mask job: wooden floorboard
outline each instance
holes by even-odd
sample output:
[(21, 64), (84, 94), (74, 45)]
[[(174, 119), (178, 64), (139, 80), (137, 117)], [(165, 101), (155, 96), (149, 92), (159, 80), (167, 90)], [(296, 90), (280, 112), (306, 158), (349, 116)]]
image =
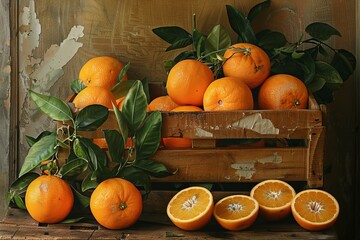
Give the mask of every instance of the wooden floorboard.
[(152, 213), (143, 213), (142, 217), (135, 225), (128, 229), (122, 230), (109, 230), (100, 226), (91, 218), (80, 223), (62, 224), (39, 224), (35, 221), (24, 211), (17, 209), (9, 209), (7, 216), (0, 223), (0, 239), (57, 239), (71, 239), (78, 240), (89, 239), (93, 240), (97, 239), (108, 240), (130, 240), (134, 239), (138, 240), (169, 239), (234, 239), (244, 240), (246, 239), (257, 240), (294, 240), (317, 239), (330, 240), (337, 239), (336, 235), (333, 229), (319, 232), (310, 232), (303, 229), (296, 224), (292, 218), (276, 223), (269, 223), (259, 220), (250, 228), (246, 230), (238, 232), (232, 232), (223, 230), (216, 222), (212, 221), (202, 230), (191, 232), (181, 230), (173, 225), (166, 216)]

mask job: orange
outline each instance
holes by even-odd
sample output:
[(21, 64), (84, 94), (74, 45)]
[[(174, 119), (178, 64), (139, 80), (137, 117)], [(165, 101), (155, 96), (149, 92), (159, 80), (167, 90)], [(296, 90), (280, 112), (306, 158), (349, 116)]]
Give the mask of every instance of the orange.
[[(162, 139), (164, 147), (169, 148), (191, 148), (192, 146), (192, 139), (188, 138), (176, 138), (168, 137)], [(192, 106), (188, 105), (190, 106), (179, 106), (173, 109), (172, 111), (175, 112), (180, 112), (203, 111), (202, 109), (196, 106)]]
[(252, 93), (249, 87), (244, 83), (236, 78), (232, 77), (226, 77), (215, 80), (208, 87), (204, 94), (203, 101), (203, 107), (205, 111), (245, 110), (252, 110), (254, 106), (253, 97)]
[(258, 97), (258, 104), (260, 109), (306, 109), (308, 101), (308, 93), (306, 85), (299, 79), (293, 76), (286, 74), (277, 74), (270, 77), (264, 81), (259, 90)]
[[(94, 138), (93, 141), (93, 143), (100, 147), (102, 149), (108, 149), (108, 145), (105, 138)], [(134, 147), (133, 145), (134, 145), (131, 138), (127, 138), (127, 141), (125, 145), (125, 148)]]
[(266, 52), (259, 47), (255, 45), (248, 43), (238, 43), (233, 45), (224, 53), (224, 57), (227, 58), (223, 65), (224, 76), (231, 77), (235, 77), (246, 83), (251, 89), (255, 88), (261, 84), (270, 74), (271, 66), (270, 60)]
[(287, 183), (283, 181), (279, 180), (266, 180), (259, 183), (253, 187), (250, 193), (250, 196), (257, 200), (259, 204), (260, 208), (260, 213), (263, 218), (269, 221), (276, 221), (284, 218), (290, 215), (291, 211), (291, 204), (292, 200), (296, 193), (294, 189)]
[(97, 104), (102, 105), (110, 109), (113, 109), (112, 102), (116, 107), (116, 100), (114, 96), (111, 92), (111, 91), (105, 88), (99, 87), (86, 87), (86, 88), (79, 92), (75, 97), (73, 101), (74, 104), (76, 108), (81, 109), (85, 107), (90, 105)]
[(197, 230), (205, 226), (211, 219), (214, 206), (213, 196), (210, 191), (203, 187), (193, 186), (184, 189), (178, 192), (169, 202), (167, 206), (167, 214), (171, 221), (178, 227), (184, 230), (192, 231)]
[(154, 111), (158, 110), (159, 111), (170, 111), (175, 108), (179, 106), (179, 105), (174, 102), (169, 95), (164, 95), (166, 96), (160, 96), (155, 98), (148, 104), (147, 111)]
[(90, 209), (97, 222), (108, 229), (122, 229), (132, 226), (138, 219), (142, 212), (142, 197), (140, 191), (136, 188), (134, 184), (124, 179), (118, 178), (113, 178), (102, 181), (94, 190), (90, 198)]
[(124, 97), (119, 97), (121, 98), (116, 99), (116, 105), (119, 110), (122, 110), (122, 107), (125, 99), (125, 95)]
[(252, 226), (257, 218), (259, 210), (259, 205), (256, 200), (248, 196), (244, 195), (232, 195), (224, 198), (218, 201), (215, 205), (213, 214), (217, 222), (224, 228), (228, 230), (235, 231), (243, 230)]
[(72, 209), (74, 201), (74, 197), (72, 191), (70, 187), (65, 181), (58, 177), (46, 175), (42, 175), (37, 178), (30, 183), (26, 191), (25, 199), (25, 203), (27, 210), (33, 219), (39, 222), (44, 223), (57, 223), (65, 219), (68, 215)]
[(338, 202), (332, 195), (325, 191), (313, 189), (310, 189), (299, 192), (294, 198), (292, 202), (291, 207), (292, 213), (297, 223), (302, 227), (307, 230), (314, 231), (318, 231), (326, 229), (332, 226), (336, 221), (338, 217), (340, 211)]
[(179, 105), (187, 105), (202, 106), (203, 102), (203, 96), (209, 84), (214, 80), (214, 76), (212, 72), (209, 67), (205, 64), (196, 60), (191, 59), (187, 59), (179, 62), (171, 69), (168, 75), (167, 80), (166, 87), (168, 94), (173, 100), (173, 101)]
[[(79, 75), (79, 79), (84, 82), (85, 86), (93, 86), (102, 87), (106, 88), (110, 90), (116, 83), (118, 79), (119, 74), (124, 67), (123, 63), (115, 58), (108, 56), (99, 56), (90, 59), (84, 64), (80, 70)], [(127, 79), (126, 74), (123, 79)]]

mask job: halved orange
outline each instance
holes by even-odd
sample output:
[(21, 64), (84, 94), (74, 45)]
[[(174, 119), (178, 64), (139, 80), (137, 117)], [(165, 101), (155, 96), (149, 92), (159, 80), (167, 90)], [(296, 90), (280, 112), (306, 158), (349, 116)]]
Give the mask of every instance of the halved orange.
[(253, 187), (249, 195), (254, 198), (258, 201), (260, 208), (260, 215), (265, 219), (271, 221), (276, 221), (284, 218), (288, 216), (291, 212), (291, 203), (296, 193), (292, 186), (285, 182), (280, 180), (266, 180), (259, 183)]
[(192, 186), (184, 189), (178, 192), (169, 202), (167, 206), (167, 214), (171, 221), (178, 227), (184, 230), (188, 230), (190, 231), (197, 230), (205, 226), (210, 220), (212, 216), (214, 205), (213, 197), (210, 191), (203, 187), (196, 186)]
[(340, 209), (337, 200), (329, 193), (325, 191), (321, 190), (314, 189), (310, 189), (299, 192), (294, 198), (292, 202), (291, 207), (292, 213), (297, 223), (302, 227), (307, 230), (313, 231), (317, 231), (326, 229), (332, 226), (336, 221), (338, 217)]
[(245, 195), (232, 195), (219, 200), (215, 205), (213, 214), (217, 222), (224, 228), (228, 230), (235, 231), (243, 230), (252, 226), (257, 218), (259, 210), (259, 205), (257, 201), (253, 198)]

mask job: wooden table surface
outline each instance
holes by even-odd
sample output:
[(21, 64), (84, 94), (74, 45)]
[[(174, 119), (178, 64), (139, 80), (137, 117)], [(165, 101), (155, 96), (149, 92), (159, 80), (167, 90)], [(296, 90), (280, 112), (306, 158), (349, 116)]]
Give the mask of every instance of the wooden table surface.
[(208, 224), (204, 229), (192, 232), (183, 231), (173, 225), (165, 215), (143, 213), (140, 220), (131, 228), (123, 230), (109, 230), (100, 226), (92, 219), (87, 220), (80, 223), (56, 224), (40, 224), (32, 219), (26, 211), (10, 208), (7, 215), (0, 223), (0, 239), (98, 239), (108, 239), (121, 240), (142, 239), (146, 240), (157, 239), (233, 239), (270, 240), (299, 239), (303, 240), (308, 239), (337, 239), (336, 235), (333, 229), (319, 232), (310, 232), (303, 229), (291, 218), (275, 223), (267, 223), (259, 220), (250, 228), (243, 231), (235, 232), (225, 231), (213, 221)]

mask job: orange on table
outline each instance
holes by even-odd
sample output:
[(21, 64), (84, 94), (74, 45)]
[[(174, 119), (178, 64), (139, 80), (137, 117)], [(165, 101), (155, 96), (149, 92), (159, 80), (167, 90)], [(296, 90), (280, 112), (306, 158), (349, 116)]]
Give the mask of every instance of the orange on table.
[(213, 211), (214, 206), (214, 202), (213, 197), (210, 191), (203, 187), (196, 186), (192, 186), (184, 189), (178, 192), (169, 202), (167, 206), (167, 214), (171, 221), (178, 227), (184, 230), (192, 231), (197, 230), (205, 226), (211, 219)]
[[(181, 138), (169, 137), (165, 137), (167, 138), (162, 138), (162, 141), (165, 148), (191, 148), (192, 146), (192, 139), (188, 138)], [(189, 112), (193, 111), (197, 112), (200, 111), (204, 111), (200, 107), (187, 105), (189, 106), (179, 106), (173, 109), (172, 112)]]
[(299, 79), (291, 75), (285, 74), (277, 74), (270, 77), (264, 81), (259, 90), (258, 95), (258, 104), (260, 109), (269, 109), (273, 110), (284, 109), (306, 109), (308, 101), (308, 91), (306, 85)]
[(106, 180), (105, 180), (98, 185), (93, 192), (90, 198), (90, 209), (97, 222), (108, 229), (122, 229), (127, 228), (134, 224), (139, 218), (142, 212), (142, 197), (140, 192), (133, 183), (121, 178), (111, 178)]
[(261, 84), (270, 74), (271, 66), (270, 60), (266, 52), (259, 47), (255, 45), (248, 43), (239, 43), (232, 45), (229, 49), (224, 52), (224, 57), (228, 59), (224, 62), (223, 67), (224, 76), (229, 77), (235, 77), (246, 83), (251, 89), (255, 88)]
[(296, 193), (292, 186), (285, 182), (280, 180), (265, 180), (255, 185), (250, 192), (250, 196), (257, 200), (259, 204), (260, 208), (260, 215), (265, 219), (271, 221), (275, 221), (280, 220), (290, 215), (291, 211), (291, 203)]
[(252, 110), (254, 106), (253, 97), (252, 93), (249, 87), (243, 82), (236, 78), (232, 77), (224, 77), (214, 81), (209, 85), (204, 94), (203, 101), (203, 107), (205, 111), (210, 111), (243, 110)]
[(166, 96), (160, 96), (155, 98), (148, 104), (147, 111), (157, 111), (155, 110), (162, 111), (170, 111), (179, 106), (179, 105), (174, 102), (169, 95), (164, 95)]
[(259, 210), (259, 205), (256, 200), (251, 197), (244, 195), (233, 195), (222, 198), (215, 205), (213, 214), (217, 222), (224, 228), (228, 230), (235, 231), (243, 230), (253, 225), (257, 218)]
[(76, 108), (81, 109), (85, 107), (90, 105), (97, 104), (102, 105), (110, 109), (113, 109), (113, 103), (116, 107), (116, 100), (114, 96), (111, 91), (105, 88), (99, 87), (91, 87), (89, 86), (80, 91), (75, 97), (73, 101), (74, 104)]
[(321, 190), (314, 189), (310, 189), (299, 192), (294, 198), (292, 202), (291, 207), (292, 213), (297, 223), (302, 227), (307, 230), (314, 231), (318, 231), (326, 229), (332, 226), (336, 221), (338, 217), (340, 209), (337, 200), (329, 193), (325, 191)]
[[(115, 58), (110, 56), (98, 56), (92, 58), (85, 63), (80, 70), (79, 75), (79, 79), (87, 86), (93, 86), (102, 87), (106, 88), (110, 90), (116, 84), (119, 75), (121, 71), (124, 67), (123, 63)], [(126, 80), (127, 78), (126, 73), (123, 79)]]
[(187, 105), (202, 106), (203, 102), (203, 96), (209, 84), (214, 80), (214, 76), (212, 72), (209, 67), (205, 64), (199, 61), (191, 59), (187, 59), (179, 62), (171, 69), (168, 75), (167, 80), (166, 87), (168, 95), (173, 99), (173, 101), (179, 105)]
[(65, 219), (69, 214), (72, 209), (74, 201), (73, 193), (70, 187), (67, 182), (60, 178), (52, 175), (42, 175), (37, 178), (30, 183), (26, 191), (25, 198), (25, 202), (26, 208), (32, 218), (37, 221), (43, 223), (57, 223)]

